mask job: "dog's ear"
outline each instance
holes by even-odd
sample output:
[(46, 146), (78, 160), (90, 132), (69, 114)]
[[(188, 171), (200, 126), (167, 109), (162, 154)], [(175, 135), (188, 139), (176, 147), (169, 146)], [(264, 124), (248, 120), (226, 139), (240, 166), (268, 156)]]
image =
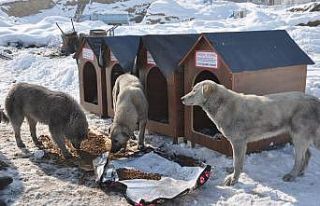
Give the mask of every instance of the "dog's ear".
[(207, 98), (212, 94), (214, 90), (214, 86), (213, 85), (208, 83), (204, 83), (202, 86), (202, 95), (206, 98)]

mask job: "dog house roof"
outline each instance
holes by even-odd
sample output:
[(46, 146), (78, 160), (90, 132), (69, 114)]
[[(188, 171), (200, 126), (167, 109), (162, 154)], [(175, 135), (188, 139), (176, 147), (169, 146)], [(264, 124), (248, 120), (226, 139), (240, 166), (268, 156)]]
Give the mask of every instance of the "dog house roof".
[(106, 37), (104, 38), (104, 42), (110, 49), (111, 50), (121, 66), (124, 70), (125, 71), (131, 71), (133, 68), (135, 63), (135, 59), (137, 55), (140, 43), (140, 36), (116, 36), (112, 37)]
[(102, 47), (103, 42), (103, 38), (99, 37), (85, 37), (85, 41), (87, 41), (92, 50), (97, 58), (99, 57), (101, 47)]
[(143, 43), (146, 48), (151, 54), (154, 60), (159, 68), (163, 73), (167, 75), (173, 72), (179, 68), (179, 61), (186, 55), (189, 50), (199, 37), (199, 34), (179, 34), (175, 35), (151, 35), (143, 36), (142, 39)]
[(314, 63), (310, 58), (294, 41), (285, 30), (274, 30), (272, 31), (260, 31), (240, 32), (208, 33), (204, 34), (206, 39), (208, 40), (221, 56), (225, 62), (233, 72), (252, 71), (263, 69), (281, 67), (297, 65), (314, 64)]
[[(117, 36), (115, 37), (85, 37), (83, 43), (87, 42), (93, 51), (94, 55), (98, 58), (100, 54), (101, 47), (105, 46), (105, 45), (111, 50), (121, 66), (124, 70), (125, 71), (129, 71), (133, 68), (135, 59), (137, 55), (139, 47), (140, 41), (140, 37), (138, 36)], [(81, 48), (75, 56), (75, 58), (78, 58), (79, 52), (80, 54)]]

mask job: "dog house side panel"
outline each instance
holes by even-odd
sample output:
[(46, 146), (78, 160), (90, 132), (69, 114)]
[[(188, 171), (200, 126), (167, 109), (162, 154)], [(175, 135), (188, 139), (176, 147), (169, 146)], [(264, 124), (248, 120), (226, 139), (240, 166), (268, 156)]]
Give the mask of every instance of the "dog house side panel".
[(108, 116), (112, 117), (114, 116), (114, 112), (112, 107), (113, 101), (112, 91), (111, 86), (111, 73), (112, 67), (116, 64), (114, 63), (109, 62), (107, 65), (105, 75), (106, 73), (106, 78), (105, 76), (106, 82), (106, 90), (107, 104), (107, 108)]
[(175, 131), (177, 137), (185, 136), (184, 135), (184, 105), (182, 104), (181, 97), (184, 96), (184, 72), (183, 70), (179, 70), (175, 72), (174, 79), (175, 91), (174, 96), (173, 100), (174, 99), (176, 107), (175, 118), (174, 118), (176, 122)]
[(260, 70), (253, 72), (243, 72), (234, 74), (234, 91), (241, 92), (247, 94), (253, 94), (262, 95), (281, 92), (298, 91), (305, 92), (307, 67), (306, 65), (296, 65), (298, 66), (283, 67), (279, 68), (275, 68)]
[[(78, 66), (79, 70), (79, 75), (80, 97), (80, 104), (88, 111), (98, 115), (102, 117), (107, 115), (106, 114), (106, 99), (104, 91), (105, 91), (105, 73), (104, 69), (101, 69), (98, 63), (97, 59), (89, 45), (85, 43), (79, 56)], [(97, 102), (96, 104), (89, 102), (85, 101), (85, 88), (84, 88), (87, 84), (83, 81), (85, 80), (84, 73), (85, 68), (87, 64), (91, 64), (94, 68), (94, 69), (96, 76), (96, 84)]]

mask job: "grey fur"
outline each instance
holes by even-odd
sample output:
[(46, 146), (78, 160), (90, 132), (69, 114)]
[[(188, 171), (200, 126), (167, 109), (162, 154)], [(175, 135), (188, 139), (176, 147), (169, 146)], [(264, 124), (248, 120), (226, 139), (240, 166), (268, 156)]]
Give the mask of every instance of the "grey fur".
[(113, 90), (113, 102), (115, 114), (113, 122), (110, 128), (110, 134), (112, 142), (112, 147), (111, 151), (114, 152), (118, 151), (122, 148), (125, 148), (127, 143), (130, 137), (134, 137), (133, 133), (139, 126), (139, 147), (144, 147), (144, 136), (148, 115), (148, 103), (143, 91), (143, 87), (138, 78), (130, 74), (123, 74), (118, 77), (115, 83)]
[(201, 106), (223, 135), (229, 140), (233, 147), (234, 167), (234, 172), (225, 179), (225, 185), (233, 185), (238, 181), (240, 173), (242, 172), (247, 143), (256, 141), (284, 133), (288, 133), (291, 137), (295, 148), (295, 162), (292, 170), (282, 178), (285, 181), (293, 181), (297, 176), (302, 175), (307, 166), (311, 155), (308, 149), (309, 145), (313, 143), (320, 150), (320, 101), (315, 97), (299, 92), (292, 92), (280, 93), (262, 96), (240, 94), (230, 90), (209, 80), (206, 80), (195, 85), (192, 91), (184, 96), (182, 100), (185, 105), (197, 105)]
[(52, 138), (61, 150), (65, 158), (71, 157), (71, 155), (66, 148), (64, 142), (64, 138), (68, 138), (74, 147), (78, 149), (80, 148), (81, 141), (87, 136), (88, 128), (87, 120), (85, 115), (78, 103), (70, 96), (64, 93), (49, 90), (44, 87), (36, 85), (24, 83), (19, 83), (14, 85), (8, 94), (5, 100), (5, 107), (8, 118), (2, 111), (2, 116), (10, 120), (15, 133), (16, 142), (18, 147), (22, 148), (26, 145), (21, 141), (20, 130), (24, 118), (26, 117), (29, 124), (31, 136), (33, 141), (36, 146), (40, 146), (40, 143), (37, 138), (36, 131), (36, 125), (38, 121), (49, 126), (49, 128)]

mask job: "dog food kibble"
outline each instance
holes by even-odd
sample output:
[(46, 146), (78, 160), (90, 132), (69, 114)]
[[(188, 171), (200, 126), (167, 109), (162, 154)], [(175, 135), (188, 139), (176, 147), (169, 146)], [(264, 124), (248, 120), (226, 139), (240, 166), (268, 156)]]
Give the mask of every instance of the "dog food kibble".
[(160, 174), (154, 173), (147, 173), (137, 170), (131, 169), (121, 168), (116, 170), (120, 181), (123, 180), (139, 179), (156, 180), (160, 180), (161, 178)]
[[(82, 141), (80, 146), (80, 150), (76, 151), (68, 140), (65, 143), (68, 149), (72, 154), (73, 156), (77, 156), (82, 154), (87, 154), (97, 156), (102, 154), (110, 150), (111, 148), (111, 140), (105, 136), (103, 135), (90, 130), (88, 135), (87, 138)], [(39, 140), (42, 144), (43, 147), (47, 152), (52, 153), (61, 156), (61, 152), (59, 148), (56, 146), (48, 135), (40, 135)]]
[(98, 134), (96, 134), (90, 131), (87, 138), (86, 139), (82, 141), (80, 148), (80, 149), (93, 155), (100, 155), (108, 151), (110, 151), (111, 147), (111, 142), (109, 139), (102, 135)]

